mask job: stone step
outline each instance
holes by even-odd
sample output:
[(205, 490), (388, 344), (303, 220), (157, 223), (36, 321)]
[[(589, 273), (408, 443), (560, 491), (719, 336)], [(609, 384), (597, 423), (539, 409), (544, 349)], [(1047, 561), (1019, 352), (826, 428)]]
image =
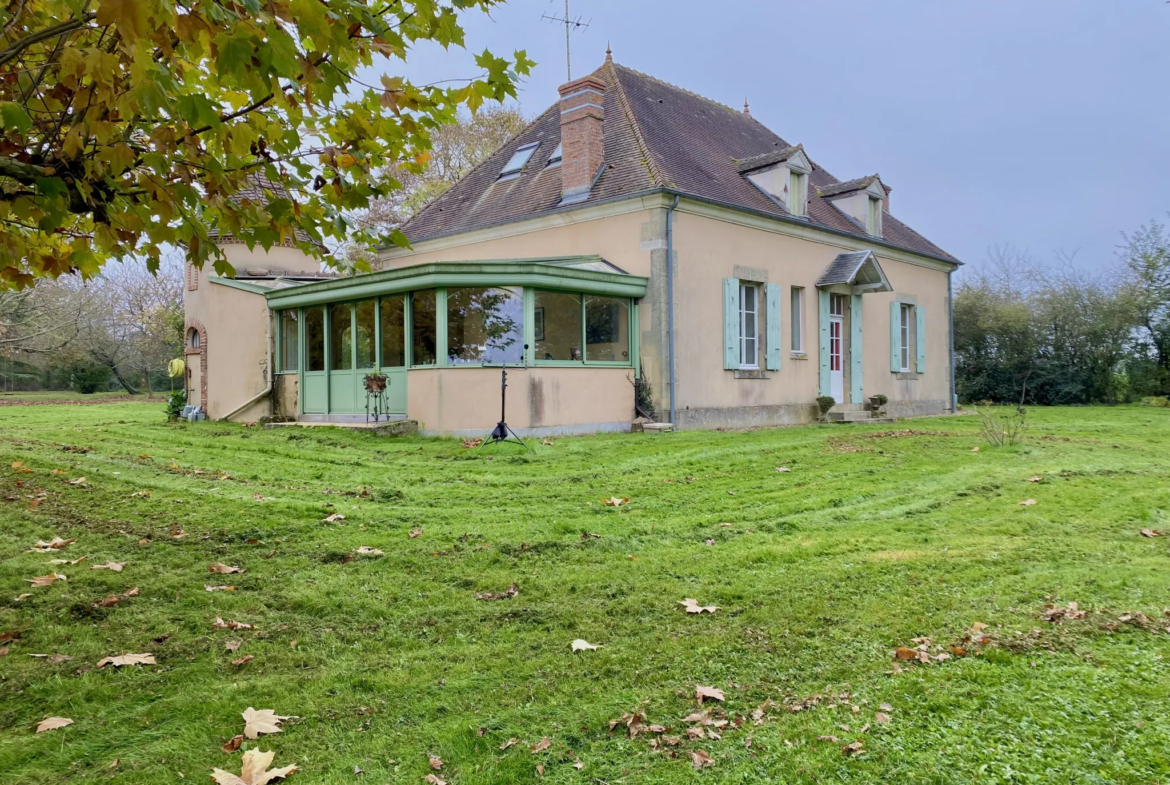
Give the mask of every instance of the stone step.
[(836, 422), (870, 422), (873, 418), (871, 413), (862, 409), (863, 410), (854, 410), (838, 411), (830, 410), (828, 413), (828, 420)]
[(645, 423), (641, 425), (643, 433), (648, 434), (659, 434), (668, 433), (673, 431), (673, 423)]
[(829, 411), (830, 413), (839, 412), (858, 412), (867, 411), (867, 404), (857, 403), (837, 403)]

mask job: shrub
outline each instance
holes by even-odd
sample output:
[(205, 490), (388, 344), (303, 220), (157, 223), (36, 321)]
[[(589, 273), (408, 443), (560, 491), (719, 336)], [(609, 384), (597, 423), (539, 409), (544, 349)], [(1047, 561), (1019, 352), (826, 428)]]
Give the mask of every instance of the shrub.
[(981, 416), (980, 431), (991, 446), (1016, 445), (1022, 443), (1027, 426), (1027, 414), (1026, 409), (1020, 406), (1011, 407), (1005, 406), (991, 406), (978, 411)]
[(1155, 396), (1153, 397), (1147, 397), (1142, 399), (1142, 403), (1146, 405), (1165, 408), (1170, 407), (1170, 397), (1164, 396)]
[(831, 408), (836, 404), (836, 400), (831, 396), (819, 396), (816, 400), (819, 410), (820, 416), (824, 417)]
[(70, 386), (75, 390), (83, 394), (92, 394), (99, 391), (107, 391), (113, 373), (109, 367), (90, 361), (80, 361), (69, 367)]
[(167, 400), (167, 405), (165, 411), (167, 415), (168, 421), (177, 421), (180, 417), (187, 401), (186, 389), (173, 390)]

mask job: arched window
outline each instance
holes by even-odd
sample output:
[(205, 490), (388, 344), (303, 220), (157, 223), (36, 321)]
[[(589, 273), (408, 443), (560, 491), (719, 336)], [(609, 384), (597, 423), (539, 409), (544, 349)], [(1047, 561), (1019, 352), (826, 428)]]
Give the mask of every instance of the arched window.
[(199, 349), (201, 346), (201, 337), (198, 330), (195, 328), (190, 328), (188, 332), (187, 343), (188, 347), (192, 349)]

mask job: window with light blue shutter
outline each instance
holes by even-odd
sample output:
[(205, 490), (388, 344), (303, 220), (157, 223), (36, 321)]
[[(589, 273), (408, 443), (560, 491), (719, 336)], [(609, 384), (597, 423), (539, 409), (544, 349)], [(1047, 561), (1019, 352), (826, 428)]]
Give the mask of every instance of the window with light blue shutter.
[(781, 369), (782, 347), (782, 340), (781, 287), (777, 284), (769, 283), (765, 285), (766, 291), (766, 370), (776, 371)]
[(925, 373), (926, 368), (925, 357), (925, 322), (924, 309), (920, 304), (915, 307), (916, 323), (916, 371), (920, 374)]
[(819, 378), (820, 396), (831, 396), (830, 360), (830, 294), (827, 290), (819, 290)]
[(728, 370), (738, 369), (740, 365), (739, 326), (739, 281), (735, 279), (723, 279), (723, 306), (724, 326), (723, 330), (724, 354), (724, 368)]
[(896, 373), (902, 371), (901, 358), (901, 302), (896, 297), (890, 304), (890, 370)]

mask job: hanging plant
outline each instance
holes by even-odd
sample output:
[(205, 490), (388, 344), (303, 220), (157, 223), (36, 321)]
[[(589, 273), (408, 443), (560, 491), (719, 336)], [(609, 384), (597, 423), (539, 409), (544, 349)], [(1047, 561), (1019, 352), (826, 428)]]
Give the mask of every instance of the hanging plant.
[(363, 383), (366, 390), (371, 393), (380, 393), (386, 390), (388, 383), (388, 377), (380, 372), (377, 368), (372, 372), (363, 376)]

